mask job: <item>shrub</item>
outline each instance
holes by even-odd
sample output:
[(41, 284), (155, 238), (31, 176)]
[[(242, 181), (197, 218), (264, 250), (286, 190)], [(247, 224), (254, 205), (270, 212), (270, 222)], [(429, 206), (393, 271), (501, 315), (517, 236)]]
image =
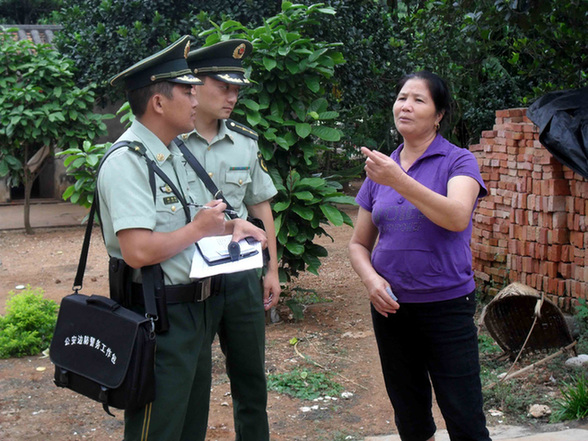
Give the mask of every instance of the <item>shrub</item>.
[(37, 354), (48, 347), (52, 338), (57, 318), (58, 304), (52, 300), (43, 298), (43, 290), (39, 288), (32, 288), (28, 284), (23, 292), (17, 294), (13, 291), (9, 291), (9, 298), (6, 303), (6, 316), (0, 316), (0, 358), (19, 357)]

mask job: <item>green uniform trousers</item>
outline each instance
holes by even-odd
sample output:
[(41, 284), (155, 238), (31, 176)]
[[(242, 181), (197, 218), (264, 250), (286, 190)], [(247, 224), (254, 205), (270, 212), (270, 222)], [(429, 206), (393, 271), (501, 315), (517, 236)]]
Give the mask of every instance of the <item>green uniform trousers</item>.
[(236, 437), (236, 441), (269, 441), (269, 428), (266, 408), (267, 404), (267, 388), (265, 372), (265, 318), (260, 279), (257, 271), (251, 270), (225, 275), (220, 294), (210, 299), (213, 330), (217, 329), (221, 348), (226, 357), (226, 370), (230, 380)]
[(124, 441), (204, 441), (207, 427), (211, 380), (211, 348), (210, 321), (207, 316), (210, 312), (208, 301), (168, 305), (169, 331), (157, 335), (156, 362), (155, 370), (156, 382), (156, 400), (139, 410), (125, 411), (125, 422)]

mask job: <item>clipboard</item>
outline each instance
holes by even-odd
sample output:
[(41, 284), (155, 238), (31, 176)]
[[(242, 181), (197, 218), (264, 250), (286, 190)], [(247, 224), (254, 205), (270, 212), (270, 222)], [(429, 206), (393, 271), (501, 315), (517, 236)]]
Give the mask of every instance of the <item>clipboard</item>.
[[(232, 261), (228, 249), (228, 245), (232, 239), (231, 235), (224, 236), (216, 236), (204, 238), (197, 242), (195, 248), (190, 273), (191, 279), (198, 279), (215, 275), (233, 273), (253, 269), (262, 268), (263, 264), (263, 257), (262, 253), (261, 242), (257, 241), (249, 241), (245, 240), (239, 241), (240, 248), (239, 259)], [(208, 261), (205, 257), (206, 254)]]
[(207, 264), (211, 266), (223, 264), (237, 261), (256, 255), (259, 251), (256, 249), (254, 249), (243, 252), (240, 251), (240, 246), (237, 244), (239, 248), (236, 256), (229, 252), (229, 255), (218, 254), (216, 255), (212, 255), (205, 253), (202, 246), (198, 243), (196, 243), (196, 247), (201, 254), (204, 260)]

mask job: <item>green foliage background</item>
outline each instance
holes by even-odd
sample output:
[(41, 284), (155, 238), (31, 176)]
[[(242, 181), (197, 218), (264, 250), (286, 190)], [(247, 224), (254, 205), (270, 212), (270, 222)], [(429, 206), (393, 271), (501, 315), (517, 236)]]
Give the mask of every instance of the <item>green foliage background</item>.
[[(525, 106), (548, 91), (586, 86), (587, 82), (588, 58), (585, 27), (588, 17), (585, 1), (455, 0), (386, 1), (380, 0), (328, 0), (315, 6), (311, 0), (301, 0), (301, 4), (268, 0), (220, 0), (216, 2), (167, 0), (90, 0), (83, 2), (65, 0), (55, 3), (54, 22), (64, 25), (56, 38), (58, 49), (72, 61), (65, 61), (77, 86), (95, 92), (96, 100), (105, 104), (121, 97), (121, 91), (110, 88), (106, 79), (185, 34), (195, 36), (194, 47), (233, 35), (251, 39), (256, 50), (248, 63), (256, 85), (244, 92), (236, 117), (261, 132), (260, 146), (280, 192), (273, 205), (286, 274), (296, 275), (300, 270), (316, 271), (325, 250), (311, 244), (315, 235), (325, 233), (321, 225), (328, 221), (336, 225), (351, 222), (334, 204), (351, 202), (341, 194), (341, 182), (359, 172), (351, 167), (358, 156), (358, 146), (367, 145), (390, 153), (401, 141), (393, 126), (392, 108), (397, 80), (405, 73), (421, 69), (433, 70), (448, 80), (455, 96), (456, 112), (446, 137), (464, 148), (478, 140), (481, 131), (492, 127), (497, 109)], [(66, 195), (86, 206), (91, 202), (92, 166), (100, 149), (79, 139), (76, 146), (70, 144), (68, 167), (78, 180)], [(14, 178), (20, 165), (4, 148), (0, 162), (0, 173)], [(72, 99), (70, 88), (52, 87), (60, 95)], [(308, 14), (294, 19), (284, 16), (284, 11)], [(15, 127), (14, 121), (4, 119), (5, 127)], [(64, 122), (76, 120), (70, 110)], [(45, 127), (33, 121), (33, 131)], [(55, 122), (59, 112), (51, 110)], [(91, 142), (91, 130), (85, 140)]]
[[(453, 88), (457, 111), (448, 135), (452, 141), (464, 147), (478, 140), (481, 131), (492, 128), (495, 110), (527, 105), (548, 91), (581, 87), (587, 84), (588, 58), (585, 25), (588, 20), (588, 9), (584, 0), (523, 0), (425, 0), (417, 1), (351, 0), (328, 0), (323, 3), (336, 11), (336, 17), (322, 16), (309, 34), (317, 41), (344, 44), (340, 49), (346, 62), (336, 66), (332, 84), (334, 110), (339, 112), (339, 127), (343, 132), (342, 147), (348, 158), (358, 152), (354, 145), (365, 145), (391, 152), (401, 141), (393, 128), (391, 109), (395, 96), (395, 84), (403, 74), (425, 68), (441, 74)], [(216, 22), (235, 20), (248, 27), (261, 26), (264, 20), (280, 13), (280, 2), (270, 0), (168, 1), (157, 0), (116, 2), (112, 0), (91, 0), (84, 2), (66, 0), (54, 20), (65, 27), (57, 36), (59, 49), (73, 59), (78, 70), (77, 79), (81, 84), (97, 83), (97, 96), (105, 100), (112, 99), (117, 95), (104, 81), (126, 67), (158, 50), (185, 33), (197, 34), (208, 27), (207, 18)], [(313, 0), (300, 0), (310, 6)], [(194, 45), (203, 44), (198, 38)]]

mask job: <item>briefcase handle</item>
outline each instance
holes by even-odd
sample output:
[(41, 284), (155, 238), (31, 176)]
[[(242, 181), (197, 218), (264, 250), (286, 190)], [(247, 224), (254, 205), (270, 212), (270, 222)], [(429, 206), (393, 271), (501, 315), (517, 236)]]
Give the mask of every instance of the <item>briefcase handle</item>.
[(121, 307), (118, 303), (111, 299), (103, 296), (96, 295), (92, 295), (86, 299), (86, 303), (95, 305), (113, 311)]

